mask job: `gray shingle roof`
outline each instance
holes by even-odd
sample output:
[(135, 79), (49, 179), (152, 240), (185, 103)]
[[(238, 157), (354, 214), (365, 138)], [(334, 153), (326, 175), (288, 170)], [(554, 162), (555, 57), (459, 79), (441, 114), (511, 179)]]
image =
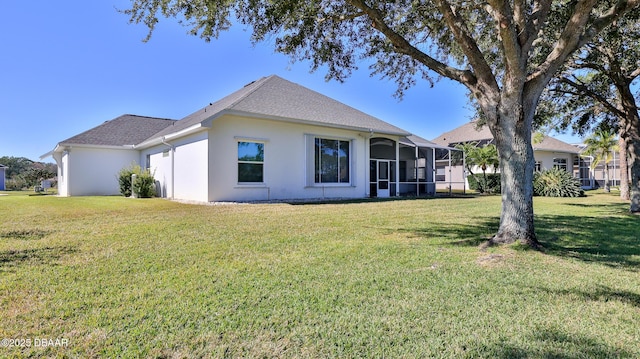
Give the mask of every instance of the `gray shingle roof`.
[(433, 142), (416, 135), (411, 135), (404, 137), (400, 138), (400, 142), (411, 146), (424, 147), (437, 147), (435, 148), (443, 147), (447, 147), (445, 146), (441, 146)]
[[(477, 121), (472, 121), (463, 125), (448, 132), (442, 134), (434, 139), (432, 140), (437, 144), (443, 146), (451, 146), (461, 142), (484, 141), (488, 141), (494, 139), (492, 134), (487, 126), (478, 127)], [(579, 148), (549, 136), (544, 136), (542, 143), (533, 143), (533, 149), (539, 151), (547, 151), (573, 153), (579, 153)]]
[(487, 125), (479, 128), (476, 121), (471, 121), (450, 131), (444, 133), (432, 140), (435, 143), (442, 146), (448, 146), (463, 142), (480, 141), (490, 140), (494, 138)]
[(334, 127), (346, 128), (390, 134), (409, 135), (409, 133), (399, 128), (319, 93), (274, 75), (271, 75), (250, 83), (241, 89), (191, 114), (169, 127), (154, 135), (150, 139), (168, 135), (185, 129), (226, 113), (261, 117), (287, 121), (308, 123)]
[(137, 144), (173, 124), (175, 120), (156, 118), (125, 114), (77, 135), (60, 142), (61, 145), (70, 145), (74, 144), (79, 145), (116, 146), (124, 146)]
[(559, 140), (549, 136), (545, 136), (542, 142), (538, 143), (533, 143), (533, 150), (549, 151), (558, 152), (573, 153), (577, 154), (581, 151), (578, 147)]

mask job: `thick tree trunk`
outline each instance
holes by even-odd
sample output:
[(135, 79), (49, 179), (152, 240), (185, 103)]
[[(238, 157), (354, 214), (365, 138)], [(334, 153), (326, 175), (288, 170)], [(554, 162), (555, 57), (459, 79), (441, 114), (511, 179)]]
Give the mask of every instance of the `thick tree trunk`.
[(636, 103), (632, 92), (630, 86), (618, 87), (621, 97), (621, 101), (626, 115), (622, 122), (622, 127), (624, 130), (624, 138), (627, 144), (628, 158), (631, 163), (630, 170), (630, 212), (635, 213), (640, 213), (640, 117)]
[(631, 179), (630, 188), (630, 212), (635, 213), (640, 213), (640, 119), (636, 112), (635, 118), (626, 125), (629, 156), (631, 163), (631, 168), (630, 175)]
[(619, 136), (618, 142), (619, 152), (619, 168), (620, 190), (620, 198), (624, 200), (630, 200), (629, 185), (629, 170), (627, 158), (628, 158), (627, 149), (627, 144), (622, 134), (623, 132), (621, 129)]
[(499, 228), (497, 234), (491, 239), (490, 244), (506, 244), (518, 241), (523, 244), (535, 248), (539, 247), (534, 228), (533, 195), (533, 176), (535, 165), (532, 144), (531, 120), (527, 120), (522, 109), (522, 102), (515, 100), (510, 105), (503, 103), (498, 112), (500, 116), (494, 125), (490, 127), (494, 136), (499, 155), (500, 161), (502, 196), (502, 209)]

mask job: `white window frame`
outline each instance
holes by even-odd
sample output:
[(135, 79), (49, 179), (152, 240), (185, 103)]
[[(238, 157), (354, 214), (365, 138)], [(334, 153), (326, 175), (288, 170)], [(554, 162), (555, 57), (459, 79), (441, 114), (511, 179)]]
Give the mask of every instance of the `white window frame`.
[[(260, 139), (246, 138), (240, 137), (236, 137), (235, 145), (236, 167), (236, 179), (237, 184), (241, 186), (263, 186), (265, 183), (265, 158), (266, 140)], [(263, 156), (262, 161), (244, 161), (240, 160), (238, 150), (240, 143), (254, 143), (262, 145), (263, 152)], [(240, 164), (258, 164), (262, 165), (262, 181), (258, 182), (252, 182), (240, 181), (239, 174), (239, 170)]]
[[(553, 168), (558, 168), (568, 171), (568, 159), (564, 157), (556, 157), (558, 158), (553, 158)], [(562, 161), (564, 162), (559, 162)]]
[[(355, 140), (352, 138), (328, 135), (305, 134), (307, 146), (307, 178), (306, 182), (308, 187), (353, 187), (356, 180), (354, 170), (355, 166), (354, 163), (356, 157), (355, 148)], [(316, 167), (315, 144), (317, 139), (320, 140), (333, 140), (343, 142), (347, 142), (349, 146), (349, 152), (347, 162), (348, 166), (349, 182), (316, 182)]]

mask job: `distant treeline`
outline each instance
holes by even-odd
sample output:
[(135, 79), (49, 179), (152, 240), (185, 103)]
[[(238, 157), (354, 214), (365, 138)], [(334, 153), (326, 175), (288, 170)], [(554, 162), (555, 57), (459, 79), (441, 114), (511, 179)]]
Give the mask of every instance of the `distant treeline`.
[(57, 165), (52, 163), (46, 163), (33, 161), (27, 158), (23, 157), (2, 156), (0, 159), (0, 164), (8, 167), (5, 170), (5, 186), (7, 190), (20, 190), (33, 187), (40, 184), (41, 180), (52, 180), (54, 186), (56, 182), (57, 172)]

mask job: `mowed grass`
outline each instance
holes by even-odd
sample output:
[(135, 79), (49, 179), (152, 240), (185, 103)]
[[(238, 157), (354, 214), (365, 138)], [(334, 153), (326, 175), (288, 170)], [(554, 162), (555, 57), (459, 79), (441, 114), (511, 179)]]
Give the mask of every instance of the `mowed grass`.
[(615, 194), (591, 193), (586, 198), (568, 199), (535, 198), (536, 224), (545, 252), (529, 251), (517, 245), (480, 250), (479, 245), (497, 230), (501, 199), (497, 196), (304, 204), (248, 204), (211, 206), (189, 205), (158, 199), (147, 200), (112, 197), (65, 198), (18, 195), (0, 197), (0, 338), (68, 340), (67, 346), (0, 347), (0, 357), (174, 357), (397, 358), (591, 358), (640, 357), (640, 218), (626, 213), (628, 205), (619, 201)]

